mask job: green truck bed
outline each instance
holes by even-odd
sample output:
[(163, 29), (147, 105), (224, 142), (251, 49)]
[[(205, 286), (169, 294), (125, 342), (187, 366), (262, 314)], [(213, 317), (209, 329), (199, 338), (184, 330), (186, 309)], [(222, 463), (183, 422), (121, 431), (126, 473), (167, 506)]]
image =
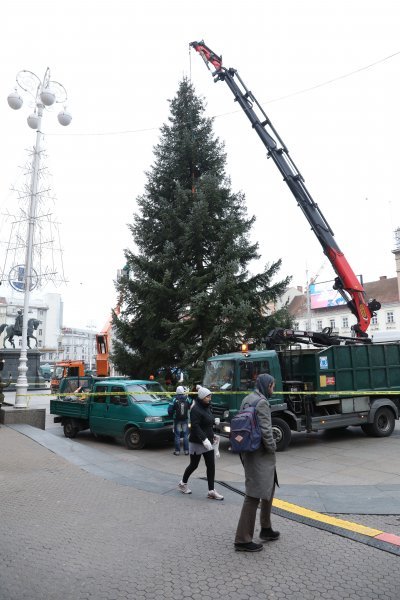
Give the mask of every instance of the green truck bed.
[(82, 401), (60, 400), (50, 400), (50, 414), (61, 416), (65, 416), (78, 418), (83, 419), (88, 419), (89, 415), (89, 402), (87, 398), (86, 400)]
[[(371, 391), (400, 390), (400, 344), (368, 344), (366, 345), (342, 346), (333, 346), (317, 352), (313, 350), (300, 350), (282, 355), (281, 359), (284, 372), (284, 378), (312, 383), (313, 390), (324, 392), (319, 399), (326, 399), (326, 392), (331, 392), (333, 397), (338, 391)], [(318, 401), (318, 395), (314, 400)]]

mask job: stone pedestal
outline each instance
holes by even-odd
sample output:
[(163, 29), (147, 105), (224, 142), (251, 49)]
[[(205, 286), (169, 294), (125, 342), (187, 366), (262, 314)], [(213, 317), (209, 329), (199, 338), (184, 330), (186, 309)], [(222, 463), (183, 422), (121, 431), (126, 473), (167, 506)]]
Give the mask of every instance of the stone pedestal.
[[(0, 350), (0, 359), (5, 361), (2, 373), (1, 374), (3, 381), (7, 381), (10, 373), (12, 378), (12, 384), (6, 389), (11, 391), (15, 390), (15, 386), (18, 376), (18, 369), (20, 354), (20, 349), (4, 348)], [(28, 350), (27, 355), (27, 363), (28, 369), (27, 373), (28, 387), (29, 390), (46, 388), (46, 383), (39, 370), (40, 364), (40, 358), (41, 354), (39, 350), (36, 349)]]
[(31, 408), (16, 408), (12, 406), (6, 406), (3, 404), (0, 409), (0, 422), (5, 425), (16, 424), (26, 424), (45, 430), (46, 408), (39, 409)]

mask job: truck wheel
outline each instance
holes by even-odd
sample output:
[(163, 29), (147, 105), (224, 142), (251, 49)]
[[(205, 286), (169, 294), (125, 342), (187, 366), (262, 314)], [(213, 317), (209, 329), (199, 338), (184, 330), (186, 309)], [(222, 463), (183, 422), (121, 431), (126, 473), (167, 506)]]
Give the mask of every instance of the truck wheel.
[(79, 430), (78, 427), (75, 426), (71, 420), (67, 420), (64, 424), (63, 430), (66, 438), (70, 438), (71, 439), (75, 438)]
[(368, 424), (362, 425), (363, 431), (368, 435), (376, 437), (386, 437), (390, 436), (393, 432), (395, 425), (395, 418), (393, 413), (390, 409), (386, 407), (382, 407), (376, 411), (373, 422)]
[(124, 439), (126, 445), (128, 449), (137, 450), (142, 449), (145, 445), (142, 432), (136, 427), (131, 427), (126, 431)]
[(282, 451), (286, 449), (290, 443), (291, 439), (291, 430), (287, 422), (282, 419), (278, 417), (272, 417), (272, 425), (273, 435), (276, 443), (276, 447), (277, 451)]

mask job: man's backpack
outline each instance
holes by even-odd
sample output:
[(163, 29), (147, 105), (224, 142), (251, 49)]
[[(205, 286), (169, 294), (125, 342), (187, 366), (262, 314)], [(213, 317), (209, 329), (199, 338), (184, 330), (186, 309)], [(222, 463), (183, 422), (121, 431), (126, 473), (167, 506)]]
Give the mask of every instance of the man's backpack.
[(185, 398), (177, 398), (175, 401), (175, 419), (179, 421), (183, 421), (188, 419), (188, 413), (189, 409), (188, 400)]
[(246, 405), (232, 418), (230, 424), (231, 428), (230, 435), (231, 451), (235, 453), (252, 452), (256, 450), (261, 446), (262, 436), (257, 417), (256, 410), (257, 404), (252, 406)]

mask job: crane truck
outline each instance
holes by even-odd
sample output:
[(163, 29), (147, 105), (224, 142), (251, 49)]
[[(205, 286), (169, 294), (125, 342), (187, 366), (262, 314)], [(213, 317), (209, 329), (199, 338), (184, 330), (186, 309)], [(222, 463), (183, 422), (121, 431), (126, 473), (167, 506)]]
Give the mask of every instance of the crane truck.
[(292, 431), (313, 431), (343, 428), (353, 425), (360, 426), (367, 435), (386, 437), (392, 434), (400, 407), (400, 344), (372, 344), (367, 332), (372, 317), (381, 306), (377, 299), (367, 299), (365, 290), (335, 240), (333, 231), (305, 185), (304, 179), (291, 157), (287, 148), (253, 93), (247, 88), (236, 69), (223, 67), (221, 58), (202, 41), (189, 44), (200, 54), (215, 81), (225, 82), (267, 150), (267, 154), (276, 165), (319, 241), (336, 274), (333, 287), (340, 293), (357, 322), (352, 326), (352, 337), (335, 336), (328, 327), (321, 332), (296, 331), (279, 329), (270, 333), (265, 340), (267, 349), (253, 352), (246, 347), (240, 352), (210, 357), (206, 363), (203, 385), (213, 391), (212, 411), (220, 418), (221, 433), (229, 436), (231, 419), (237, 411), (244, 396), (253, 390), (258, 374), (267, 372), (274, 376), (276, 383), (274, 395), (270, 400), (273, 430), (278, 450), (284, 450), (290, 443)]

